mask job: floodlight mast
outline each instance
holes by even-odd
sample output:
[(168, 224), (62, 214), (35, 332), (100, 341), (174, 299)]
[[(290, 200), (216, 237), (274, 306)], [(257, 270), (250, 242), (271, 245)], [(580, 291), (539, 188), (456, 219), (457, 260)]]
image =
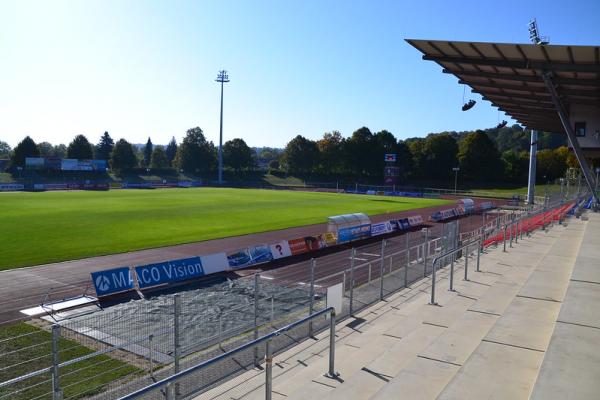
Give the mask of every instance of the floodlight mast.
[(218, 181), (219, 185), (223, 185), (223, 159), (222, 155), (223, 135), (223, 84), (230, 81), (226, 70), (220, 70), (217, 77), (214, 81), (221, 83), (220, 113), (220, 132), (218, 154)]

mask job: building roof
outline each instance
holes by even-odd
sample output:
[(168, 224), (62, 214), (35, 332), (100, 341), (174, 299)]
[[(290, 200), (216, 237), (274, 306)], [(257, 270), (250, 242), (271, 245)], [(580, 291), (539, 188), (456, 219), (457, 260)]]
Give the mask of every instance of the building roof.
[(527, 128), (550, 132), (565, 133), (550, 94), (542, 77), (542, 72), (550, 70), (560, 98), (567, 110), (574, 104), (594, 105), (600, 107), (600, 46), (541, 45), (406, 39), (406, 41), (424, 54), (422, 59), (434, 61), (443, 67), (443, 72), (452, 74), (459, 78), (459, 83), (468, 85), (475, 92)]

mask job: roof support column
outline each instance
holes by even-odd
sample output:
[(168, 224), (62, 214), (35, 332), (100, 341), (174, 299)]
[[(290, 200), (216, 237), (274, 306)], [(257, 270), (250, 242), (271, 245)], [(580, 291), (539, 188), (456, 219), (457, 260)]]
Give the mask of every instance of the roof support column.
[(532, 206), (534, 203), (536, 176), (537, 147), (538, 133), (536, 130), (532, 130), (530, 136), (531, 136), (530, 149), (529, 172), (528, 182), (527, 203)]
[(557, 112), (572, 148), (581, 168), (587, 184), (590, 191), (593, 195), (596, 203), (598, 204), (600, 199), (595, 191), (596, 184), (594, 175), (593, 175), (580, 147), (570, 120), (566, 111), (558, 95), (550, 72), (544, 72), (542, 76), (549, 91)]

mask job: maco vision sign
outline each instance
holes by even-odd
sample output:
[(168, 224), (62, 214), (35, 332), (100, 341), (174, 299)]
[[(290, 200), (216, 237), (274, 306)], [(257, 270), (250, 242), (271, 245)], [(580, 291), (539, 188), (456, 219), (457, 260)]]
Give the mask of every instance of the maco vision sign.
[(122, 267), (113, 269), (95, 272), (91, 273), (92, 280), (98, 297), (105, 296), (114, 293), (130, 290), (134, 288), (134, 283), (131, 272), (130, 267)]
[(196, 278), (204, 275), (202, 264), (200, 257), (193, 257), (184, 259), (174, 260), (166, 262), (144, 265), (135, 267), (139, 288), (145, 288), (162, 284)]

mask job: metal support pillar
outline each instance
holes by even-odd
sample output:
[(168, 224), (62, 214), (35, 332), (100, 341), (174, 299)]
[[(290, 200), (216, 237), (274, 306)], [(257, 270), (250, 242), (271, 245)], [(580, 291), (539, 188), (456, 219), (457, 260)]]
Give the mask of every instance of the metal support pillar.
[(600, 201), (598, 194), (595, 190), (596, 185), (595, 178), (584, 156), (574, 131), (573, 126), (565, 109), (559, 97), (552, 79), (552, 74), (549, 72), (544, 72), (542, 76), (551, 96), (553, 102), (567, 136), (570, 144), (579, 163), (589, 189), (593, 196), (596, 202)]
[(528, 190), (527, 203), (531, 205), (534, 204), (536, 173), (537, 148), (538, 132), (532, 129), (530, 137), (530, 154), (529, 167), (528, 186)]

